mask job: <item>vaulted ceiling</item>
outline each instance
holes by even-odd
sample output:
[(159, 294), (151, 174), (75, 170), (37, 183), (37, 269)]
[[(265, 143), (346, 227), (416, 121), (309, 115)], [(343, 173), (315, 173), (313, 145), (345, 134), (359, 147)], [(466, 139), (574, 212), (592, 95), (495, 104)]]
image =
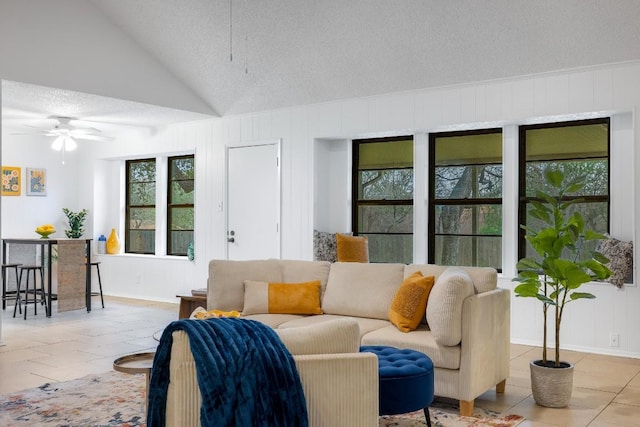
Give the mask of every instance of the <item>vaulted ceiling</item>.
[(460, 0), (454, 1), (426, 0), (267, 0), (192, 0), (186, 1), (164, 0), (91, 0), (94, 4), (147, 51), (202, 98), (220, 115), (233, 114), (354, 97), (439, 86), (640, 58), (640, 1), (529, 0)]
[[(125, 38), (132, 47), (150, 57), (154, 64), (176, 81), (180, 91), (202, 102), (202, 106), (191, 110), (197, 113), (224, 116), (355, 97), (488, 80), (555, 70), (640, 59), (640, 2), (633, 0), (350, 0), (89, 0), (2, 0), (0, 15), (18, 10), (17, 2), (28, 3), (34, 15), (47, 8), (61, 7), (72, 22), (82, 23), (89, 14), (109, 22), (105, 27)], [(75, 38), (91, 37), (91, 25), (65, 25)], [(58, 83), (44, 79), (45, 84), (67, 90), (86, 89), (60, 78)], [(123, 91), (110, 90), (92, 93), (121, 99)], [(2, 78), (29, 83), (42, 83), (14, 75), (8, 76)], [(155, 103), (133, 94), (126, 101)], [(175, 97), (177, 104), (162, 107), (190, 110)], [(103, 51), (103, 55), (118, 62), (117, 52)], [(73, 53), (74, 45), (56, 47)], [(46, 60), (39, 72), (48, 73)], [(136, 84), (135, 73), (130, 84)], [(118, 64), (126, 70), (127, 63)]]

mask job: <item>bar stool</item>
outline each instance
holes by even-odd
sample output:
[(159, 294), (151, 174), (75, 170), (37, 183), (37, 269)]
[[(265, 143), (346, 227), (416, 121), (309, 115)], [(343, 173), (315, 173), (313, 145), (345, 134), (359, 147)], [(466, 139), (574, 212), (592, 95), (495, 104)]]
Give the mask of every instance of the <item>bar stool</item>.
[(16, 283), (17, 288), (19, 280), (18, 273), (18, 267), (22, 265), (21, 263), (10, 263), (6, 264), (2, 264), (1, 270), (2, 278), (2, 309), (5, 310), (6, 308), (6, 300), (17, 300), (17, 291), (7, 291), (7, 270), (13, 269), (15, 273)]
[[(18, 267), (20, 271), (17, 292), (16, 304), (14, 307), (13, 317), (15, 317), (17, 308), (21, 306), (22, 300), (20, 295), (22, 284), (23, 273), (26, 271), (26, 282), (24, 292), (25, 303), (24, 318), (26, 321), (27, 313), (27, 306), (29, 303), (29, 296), (30, 292), (29, 288), (30, 278), (30, 273), (33, 273), (33, 287), (32, 294), (33, 292), (34, 315), (37, 315), (37, 306), (39, 302), (46, 307), (46, 298), (44, 287), (44, 278), (43, 267), (39, 265), (23, 265)], [(40, 290), (37, 289), (37, 281), (36, 272), (39, 272), (41, 281), (40, 282)], [(40, 295), (40, 299), (38, 299), (38, 292)]]
[[(90, 263), (91, 267), (95, 266), (97, 271), (98, 280), (99, 286), (99, 293), (101, 299), (102, 307), (103, 309), (104, 307), (104, 303), (101, 279), (99, 267), (100, 261), (95, 261)], [(91, 295), (93, 296), (97, 296), (98, 294), (97, 292), (92, 292)]]

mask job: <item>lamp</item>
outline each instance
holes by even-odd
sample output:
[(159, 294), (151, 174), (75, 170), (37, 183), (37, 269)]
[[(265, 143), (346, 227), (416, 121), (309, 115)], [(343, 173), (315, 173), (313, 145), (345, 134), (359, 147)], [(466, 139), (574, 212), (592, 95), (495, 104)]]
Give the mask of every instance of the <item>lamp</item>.
[(67, 135), (59, 135), (54, 141), (51, 146), (53, 150), (60, 151), (62, 150), (67, 151), (72, 151), (77, 148), (77, 144), (71, 136)]

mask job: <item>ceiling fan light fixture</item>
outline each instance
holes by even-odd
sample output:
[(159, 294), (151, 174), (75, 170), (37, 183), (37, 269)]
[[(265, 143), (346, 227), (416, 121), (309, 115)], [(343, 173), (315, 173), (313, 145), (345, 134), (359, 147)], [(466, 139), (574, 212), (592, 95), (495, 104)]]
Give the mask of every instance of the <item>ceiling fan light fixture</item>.
[(62, 149), (64, 142), (64, 137), (62, 136), (58, 136), (53, 142), (51, 148), (57, 151), (59, 151)]
[(65, 139), (64, 148), (65, 146), (65, 151), (72, 151), (76, 149), (77, 148), (77, 144), (75, 140), (69, 136), (66, 136)]
[(61, 135), (56, 138), (52, 144), (51, 148), (57, 151), (65, 150), (63, 151), (72, 151), (77, 148), (77, 144), (74, 139), (67, 135)]

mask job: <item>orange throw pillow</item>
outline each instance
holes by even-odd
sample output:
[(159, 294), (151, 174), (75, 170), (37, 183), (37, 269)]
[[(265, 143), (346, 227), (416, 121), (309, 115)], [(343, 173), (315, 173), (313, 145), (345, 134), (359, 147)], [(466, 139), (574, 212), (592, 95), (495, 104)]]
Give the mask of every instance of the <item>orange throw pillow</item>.
[(434, 276), (430, 276), (424, 277), (419, 270), (406, 278), (397, 290), (391, 303), (388, 316), (390, 321), (402, 332), (409, 332), (416, 329), (425, 315), (426, 308), (429, 296), (435, 280)]
[(369, 263), (368, 240), (367, 236), (351, 236), (338, 233), (336, 234), (337, 254), (337, 262), (356, 262)]

